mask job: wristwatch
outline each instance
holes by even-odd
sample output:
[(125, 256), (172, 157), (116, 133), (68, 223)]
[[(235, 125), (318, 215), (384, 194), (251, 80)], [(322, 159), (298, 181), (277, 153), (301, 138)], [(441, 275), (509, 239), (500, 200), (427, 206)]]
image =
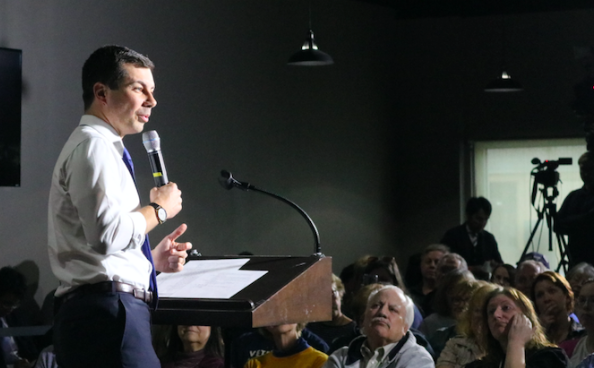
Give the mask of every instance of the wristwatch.
[(166, 210), (156, 203), (150, 203), (149, 205), (153, 207), (155, 209), (155, 213), (158, 220), (159, 224), (163, 224), (167, 219), (167, 214)]

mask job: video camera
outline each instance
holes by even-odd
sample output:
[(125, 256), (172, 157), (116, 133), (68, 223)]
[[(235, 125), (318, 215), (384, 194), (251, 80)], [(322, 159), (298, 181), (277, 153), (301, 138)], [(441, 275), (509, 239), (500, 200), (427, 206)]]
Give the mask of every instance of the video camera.
[(534, 204), (536, 197), (538, 185), (543, 184), (544, 188), (555, 187), (560, 180), (559, 173), (555, 170), (561, 165), (572, 165), (572, 158), (560, 158), (557, 160), (546, 160), (543, 162), (537, 158), (533, 158), (531, 162), (532, 164), (537, 166), (532, 169), (531, 174), (534, 178), (534, 181), (532, 195), (532, 204)]

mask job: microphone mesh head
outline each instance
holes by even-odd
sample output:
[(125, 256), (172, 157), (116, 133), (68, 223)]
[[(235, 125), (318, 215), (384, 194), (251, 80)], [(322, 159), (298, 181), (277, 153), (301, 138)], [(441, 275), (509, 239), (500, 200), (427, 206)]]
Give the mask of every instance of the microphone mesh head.
[(158, 134), (155, 130), (151, 130), (151, 131), (144, 132), (142, 136), (143, 144), (147, 152), (152, 152), (158, 150), (160, 150), (160, 138)]

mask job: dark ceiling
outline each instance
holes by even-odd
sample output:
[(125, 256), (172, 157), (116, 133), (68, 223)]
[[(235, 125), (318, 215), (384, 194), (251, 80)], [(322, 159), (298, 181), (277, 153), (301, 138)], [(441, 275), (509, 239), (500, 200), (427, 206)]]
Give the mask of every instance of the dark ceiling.
[(530, 13), (587, 9), (594, 8), (594, 0), (588, 0), (499, 0), (385, 0), (358, 0), (360, 1), (388, 7), (394, 9), (397, 18), (402, 19), (406, 19), (459, 16), (460, 17), (472, 17), (493, 15), (500, 14), (509, 14)]

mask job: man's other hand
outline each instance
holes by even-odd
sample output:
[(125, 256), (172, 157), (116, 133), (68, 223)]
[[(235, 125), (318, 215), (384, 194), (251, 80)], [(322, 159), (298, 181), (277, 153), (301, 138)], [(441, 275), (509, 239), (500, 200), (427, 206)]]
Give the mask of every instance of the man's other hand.
[(187, 258), (187, 253), (186, 251), (192, 248), (192, 244), (188, 242), (176, 242), (175, 240), (183, 234), (187, 229), (187, 224), (182, 224), (170, 234), (165, 237), (152, 251), (152, 254), (156, 271), (168, 273), (181, 271), (185, 263), (185, 259)]

